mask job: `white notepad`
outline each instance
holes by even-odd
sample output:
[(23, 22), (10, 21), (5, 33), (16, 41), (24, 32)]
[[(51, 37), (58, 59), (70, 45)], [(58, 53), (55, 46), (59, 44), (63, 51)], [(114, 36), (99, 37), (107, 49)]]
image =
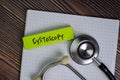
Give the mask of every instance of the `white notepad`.
[[(86, 34), (91, 36), (95, 38), (97, 41), (100, 47), (100, 52), (98, 58), (105, 63), (112, 73), (114, 73), (115, 69), (116, 54), (118, 37), (119, 23), (119, 21), (117, 20), (108, 19), (100, 18), (90, 17), (75, 15), (64, 14), (48, 12), (38, 11), (32, 10), (28, 10), (27, 13), (26, 23), (25, 30), (25, 36), (43, 32), (50, 30), (59, 28), (64, 27), (67, 25), (71, 25), (73, 29), (75, 36), (78, 36), (82, 34)], [(21, 69), (21, 73), (20, 80), (32, 80), (39, 72), (45, 65), (57, 59), (58, 59), (64, 55), (69, 55), (69, 48), (72, 41), (71, 39), (71, 41), (67, 41), (59, 43), (41, 47), (36, 48), (29, 50), (25, 50), (23, 47), (22, 60)], [(79, 65), (72, 60), (70, 62), (71, 67), (72, 66), (79, 72), (88, 80), (108, 80), (108, 79), (104, 73), (93, 63), (88, 65)], [(80, 80), (74, 73), (64, 66), (60, 65), (57, 66), (49, 70), (45, 75), (44, 79), (47, 80)]]

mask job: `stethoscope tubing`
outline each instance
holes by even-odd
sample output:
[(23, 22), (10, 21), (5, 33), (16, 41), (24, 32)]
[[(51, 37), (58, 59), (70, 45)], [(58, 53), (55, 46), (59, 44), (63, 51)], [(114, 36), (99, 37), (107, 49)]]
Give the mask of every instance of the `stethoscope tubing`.
[(69, 64), (61, 64), (60, 61), (55, 61), (57, 62), (53, 62), (45, 66), (41, 71), (36, 77), (40, 77), (41, 80), (44, 80), (45, 76), (45, 73), (47, 73), (47, 71), (58, 65), (62, 65), (67, 67), (68, 68), (75, 74), (82, 80), (86, 80), (84, 76), (81, 75), (83, 74), (81, 74), (76, 70)]
[(100, 62), (97, 58), (93, 58), (93, 62), (94, 60), (95, 64), (96, 62), (100, 70), (102, 70), (105, 74), (110, 80), (116, 80), (114, 76), (104, 63)]

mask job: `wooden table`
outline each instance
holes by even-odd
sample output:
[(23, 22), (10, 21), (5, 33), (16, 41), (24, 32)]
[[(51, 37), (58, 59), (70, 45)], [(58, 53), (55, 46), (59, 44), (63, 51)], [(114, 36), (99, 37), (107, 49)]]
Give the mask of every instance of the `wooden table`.
[[(22, 51), (23, 44), (22, 42), (22, 38), (24, 34), (25, 23), (26, 11), (29, 9), (31, 9), (43, 11), (57, 12), (61, 13), (70, 14), (80, 15), (87, 16), (94, 16), (99, 17), (116, 19), (120, 19), (120, 0), (103, 0), (105, 1), (99, 0), (0, 0), (0, 80), (19, 80), (21, 63)], [(117, 55), (115, 71), (115, 77), (119, 80), (120, 80), (120, 35), (118, 41)]]

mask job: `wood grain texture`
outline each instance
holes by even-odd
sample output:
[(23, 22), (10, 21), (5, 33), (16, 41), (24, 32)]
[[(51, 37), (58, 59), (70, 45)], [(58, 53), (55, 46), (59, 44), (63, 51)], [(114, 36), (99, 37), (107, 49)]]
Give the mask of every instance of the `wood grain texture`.
[[(92, 16), (106, 18), (119, 19), (120, 21), (120, 0), (80, 0), (0, 0), (0, 80), (19, 80), (21, 63), (22, 51), (23, 44), (22, 43), (22, 39), (24, 32), (25, 24), (26, 12), (28, 9), (44, 11), (56, 12), (61, 13), (78, 15), (87, 16)], [(115, 77), (118, 79), (116, 80), (120, 80), (120, 35), (119, 37), (118, 42), (117, 55), (115, 73)], [(120, 30), (119, 33), (120, 34)]]

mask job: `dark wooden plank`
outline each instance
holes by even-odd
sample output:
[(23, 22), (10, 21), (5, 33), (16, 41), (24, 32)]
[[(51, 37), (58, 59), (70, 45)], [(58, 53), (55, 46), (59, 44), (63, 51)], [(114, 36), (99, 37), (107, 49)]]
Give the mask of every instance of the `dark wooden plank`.
[(120, 4), (119, 0), (98, 0), (100, 1), (96, 0), (83, 0), (83, 3), (87, 4), (92, 10), (96, 11), (99, 15), (99, 17), (104, 17), (109, 18), (120, 19), (120, 13), (119, 8), (120, 10)]
[[(22, 38), (24, 33), (25, 23), (26, 11), (29, 9), (33, 9), (43, 11), (57, 12), (61, 13), (70, 14), (80, 15), (87, 16), (92, 16), (109, 18), (116, 19), (120, 19), (120, 1), (118, 0), (103, 0), (105, 1), (99, 0), (0, 0), (0, 80), (19, 80), (20, 70), (21, 63), (22, 49), (23, 44), (22, 43)], [(119, 35), (118, 44), (117, 55), (115, 73), (115, 77), (119, 80), (120, 80), (120, 37)], [(120, 35), (120, 32), (119, 33)]]
[(0, 80), (19, 80), (19, 71), (17, 71), (12, 67), (9, 65), (7, 65), (9, 64), (0, 58)]
[[(11, 80), (17, 80), (15, 79), (19, 77), (18, 74), (19, 76), (20, 66), (21, 59), (22, 45), (22, 38), (24, 29), (23, 26), (24, 28), (24, 23), (19, 19), (7, 11), (2, 7), (0, 5), (0, 26), (1, 24), (0, 29), (0, 60), (1, 58), (0, 63), (0, 68), (2, 72), (0, 72), (0, 80), (6, 80), (4, 79)], [(6, 62), (5, 63), (5, 64), (2, 63)], [(11, 71), (12, 69), (13, 71), (13, 72)], [(10, 68), (10, 72), (9, 70)], [(9, 69), (6, 69), (7, 68)], [(7, 70), (9, 71), (6, 71)]]

